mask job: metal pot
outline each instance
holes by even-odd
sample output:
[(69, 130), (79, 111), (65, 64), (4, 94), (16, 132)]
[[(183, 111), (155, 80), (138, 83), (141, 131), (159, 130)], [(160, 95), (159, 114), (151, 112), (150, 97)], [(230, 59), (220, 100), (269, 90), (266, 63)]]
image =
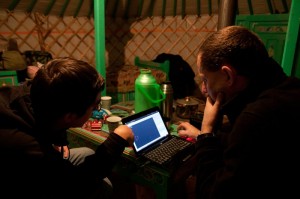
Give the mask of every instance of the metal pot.
[(192, 115), (197, 111), (198, 111), (199, 102), (197, 100), (193, 99), (190, 97), (185, 97), (184, 99), (180, 99), (176, 100), (176, 113), (178, 117), (186, 119), (189, 119), (191, 115)]

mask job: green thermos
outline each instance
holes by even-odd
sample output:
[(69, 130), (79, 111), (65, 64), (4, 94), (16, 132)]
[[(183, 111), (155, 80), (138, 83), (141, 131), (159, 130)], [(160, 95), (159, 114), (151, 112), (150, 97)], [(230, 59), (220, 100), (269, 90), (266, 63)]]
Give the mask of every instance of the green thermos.
[(134, 105), (135, 109), (135, 113), (138, 113), (142, 111), (153, 107), (156, 106), (160, 107), (162, 101), (165, 100), (165, 95), (162, 91), (159, 84), (157, 83), (155, 78), (152, 74), (151, 69), (147, 69), (143, 68), (145, 69), (140, 69), (140, 74), (135, 81), (135, 100)]

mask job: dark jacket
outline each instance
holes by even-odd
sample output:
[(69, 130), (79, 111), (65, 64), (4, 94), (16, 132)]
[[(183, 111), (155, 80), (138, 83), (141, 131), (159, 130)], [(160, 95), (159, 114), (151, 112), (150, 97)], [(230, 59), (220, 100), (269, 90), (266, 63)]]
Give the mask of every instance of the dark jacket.
[(73, 166), (68, 160), (64, 160), (59, 152), (53, 149), (52, 144), (56, 143), (67, 144), (66, 135), (65, 131), (61, 132), (61, 137), (54, 140), (47, 139), (48, 130), (47, 126), (39, 127), (36, 123), (32, 109), (29, 94), (29, 88), (27, 84), (14, 87), (0, 87), (0, 156), (1, 160), (0, 167), (0, 179), (1, 181), (0, 194), (6, 195), (7, 198), (16, 198), (21, 196), (23, 198), (87, 198), (87, 196), (95, 191), (101, 179), (110, 174), (113, 167), (120, 157), (125, 147), (128, 143), (116, 134), (110, 134), (107, 140), (96, 149), (95, 155), (90, 156), (86, 159), (85, 163), (78, 167)]
[[(222, 113), (227, 115), (231, 128), (228, 133), (218, 131), (217, 136), (204, 139), (197, 142), (198, 155), (197, 176), (197, 187), (196, 185), (197, 198), (205, 199), (212, 198), (216, 199), (225, 198), (235, 199), (254, 198), (300, 198), (299, 185), (299, 158), (300, 144), (299, 140), (300, 108), (300, 83), (299, 79), (293, 78), (287, 78), (283, 71), (277, 68), (269, 71), (269, 75), (265, 79), (252, 84), (246, 89), (222, 107)], [(226, 139), (220, 139), (222, 137)]]

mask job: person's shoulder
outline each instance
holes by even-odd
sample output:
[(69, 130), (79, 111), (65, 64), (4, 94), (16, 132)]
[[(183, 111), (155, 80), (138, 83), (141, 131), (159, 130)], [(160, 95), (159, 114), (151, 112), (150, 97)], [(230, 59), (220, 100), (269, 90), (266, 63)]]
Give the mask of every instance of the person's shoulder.
[(286, 110), (300, 111), (300, 107), (298, 106), (300, 99), (300, 80), (296, 78), (287, 78), (286, 80), (279, 85), (268, 89), (264, 91), (255, 99), (250, 103), (247, 106), (246, 110), (247, 112), (251, 112), (255, 114), (271, 114), (278, 115), (276, 114), (282, 110), (288, 111)]

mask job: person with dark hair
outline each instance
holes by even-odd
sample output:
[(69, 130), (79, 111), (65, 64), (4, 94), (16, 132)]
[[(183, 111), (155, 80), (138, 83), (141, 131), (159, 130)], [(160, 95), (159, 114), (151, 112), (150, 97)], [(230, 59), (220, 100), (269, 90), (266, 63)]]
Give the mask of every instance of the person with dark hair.
[(238, 26), (229, 26), (213, 33), (206, 39), (200, 48), (197, 61), (200, 75), (202, 79), (201, 90), (206, 97), (206, 103), (201, 127), (196, 127), (187, 122), (183, 122), (178, 125), (178, 132), (180, 136), (188, 136), (196, 139), (196, 194), (197, 198), (205, 199), (276, 198), (298, 198), (300, 194), (298, 190), (299, 169), (298, 156), (299, 146), (297, 132), (300, 116), (300, 80), (295, 77), (290, 77), (285, 74), (281, 66), (269, 56), (264, 44), (258, 36), (246, 28)]
[(71, 127), (81, 127), (89, 118), (94, 110), (98, 108), (104, 86), (104, 80), (94, 67), (83, 61), (70, 58), (60, 58), (51, 60), (40, 68), (33, 79), (18, 86), (7, 87), (0, 87), (0, 123), (1, 189), (1, 193), (9, 198), (105, 198), (110, 198), (112, 194), (112, 186), (107, 177), (116, 163), (120, 158), (125, 147), (132, 145), (134, 137), (130, 128), (124, 125), (119, 126), (114, 132), (110, 133), (106, 141), (97, 147), (95, 151), (86, 147), (69, 149), (66, 130)]

